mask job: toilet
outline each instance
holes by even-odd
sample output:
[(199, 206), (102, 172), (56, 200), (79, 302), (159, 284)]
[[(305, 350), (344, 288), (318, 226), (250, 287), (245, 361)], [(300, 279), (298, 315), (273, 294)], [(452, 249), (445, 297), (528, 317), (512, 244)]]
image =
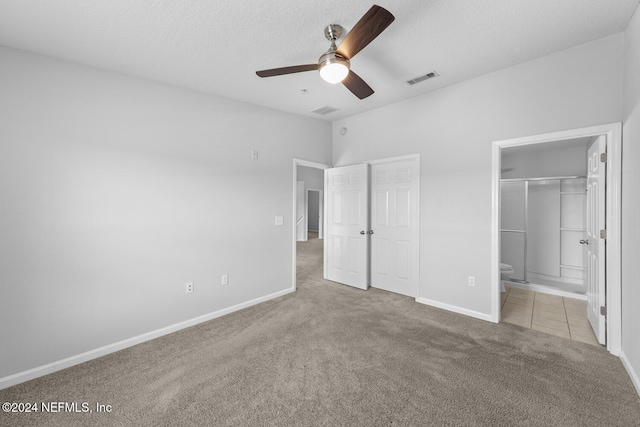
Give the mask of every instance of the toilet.
[(500, 263), (501, 286), (501, 292), (506, 292), (506, 289), (503, 281), (509, 279), (514, 273), (513, 267), (511, 265), (503, 263)]

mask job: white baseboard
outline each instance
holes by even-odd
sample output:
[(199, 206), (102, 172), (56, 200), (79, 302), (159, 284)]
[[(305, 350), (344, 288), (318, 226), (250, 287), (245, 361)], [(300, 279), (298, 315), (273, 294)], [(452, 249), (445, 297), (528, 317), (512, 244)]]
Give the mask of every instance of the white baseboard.
[(226, 308), (178, 323), (130, 338), (73, 356), (31, 369), (8, 376), (0, 378), (0, 390), (82, 363), (162, 336), (205, 322), (266, 301), (280, 297), (295, 291), (294, 287), (261, 297)]
[(553, 288), (549, 286), (541, 285), (533, 283), (525, 283), (513, 282), (508, 280), (504, 281), (508, 286), (531, 291), (539, 292), (543, 293), (586, 301), (588, 296), (585, 294), (579, 294), (565, 291)]
[(628, 374), (635, 388), (638, 395), (640, 396), (640, 378), (633, 368), (630, 362), (622, 350), (621, 350), (619, 355), (620, 359)]
[(494, 321), (491, 315), (463, 308), (456, 306), (433, 300), (425, 298), (416, 298), (416, 302), (435, 307), (461, 314), (494, 323), (498, 322)]

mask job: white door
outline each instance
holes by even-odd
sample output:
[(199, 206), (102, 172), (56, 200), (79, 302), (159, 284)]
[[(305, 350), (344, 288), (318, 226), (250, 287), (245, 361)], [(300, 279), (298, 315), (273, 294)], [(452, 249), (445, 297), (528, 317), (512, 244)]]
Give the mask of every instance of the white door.
[(371, 168), (371, 286), (412, 297), (418, 297), (418, 273), (419, 269), (418, 248), (418, 193), (419, 183), (417, 160), (404, 160), (389, 163), (373, 164)]
[(325, 263), (326, 279), (353, 286), (362, 289), (368, 289), (368, 240), (366, 232), (368, 228), (368, 215), (367, 211), (368, 201), (368, 165), (361, 164), (350, 166), (333, 168), (325, 170), (325, 184), (327, 211), (327, 222), (325, 246), (326, 250)]
[(588, 317), (597, 338), (602, 345), (606, 343), (606, 317), (602, 315), (600, 307), (606, 305), (605, 283), (605, 240), (601, 238), (600, 231), (605, 229), (605, 194), (606, 163), (601, 162), (601, 155), (606, 153), (606, 140), (605, 136), (600, 136), (591, 146), (588, 151), (587, 204), (586, 208), (587, 230), (587, 239), (585, 243), (587, 255), (587, 283)]

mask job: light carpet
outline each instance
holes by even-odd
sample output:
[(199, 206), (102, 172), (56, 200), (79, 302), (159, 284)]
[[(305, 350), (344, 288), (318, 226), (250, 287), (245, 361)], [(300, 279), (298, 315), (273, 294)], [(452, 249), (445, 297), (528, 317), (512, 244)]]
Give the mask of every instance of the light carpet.
[(375, 289), (364, 291), (322, 280), (321, 241), (316, 239), (298, 245), (298, 285), (297, 292), (56, 373), (0, 391), (0, 402), (96, 402), (113, 405), (111, 413), (62, 413), (0, 414), (0, 425), (7, 426), (194, 426), (425, 426), (430, 425), (525, 426), (640, 426), (640, 400), (619, 359), (599, 347), (564, 339), (509, 324), (493, 324), (416, 303), (413, 299)]

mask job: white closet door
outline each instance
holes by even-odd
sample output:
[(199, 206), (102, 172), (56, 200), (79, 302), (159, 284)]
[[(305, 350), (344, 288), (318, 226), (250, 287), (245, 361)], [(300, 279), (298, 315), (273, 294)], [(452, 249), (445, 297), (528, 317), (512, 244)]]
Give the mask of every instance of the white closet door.
[(371, 168), (371, 261), (371, 286), (412, 297), (418, 297), (418, 276), (419, 268), (418, 249), (419, 241), (418, 218), (418, 193), (419, 183), (417, 160), (404, 160), (387, 163), (373, 164)]
[(368, 216), (367, 212), (368, 202), (368, 165), (361, 164), (352, 166), (338, 167), (325, 170), (325, 184), (327, 208), (327, 225), (325, 246), (327, 250), (325, 258), (327, 279), (362, 289), (368, 289)]

